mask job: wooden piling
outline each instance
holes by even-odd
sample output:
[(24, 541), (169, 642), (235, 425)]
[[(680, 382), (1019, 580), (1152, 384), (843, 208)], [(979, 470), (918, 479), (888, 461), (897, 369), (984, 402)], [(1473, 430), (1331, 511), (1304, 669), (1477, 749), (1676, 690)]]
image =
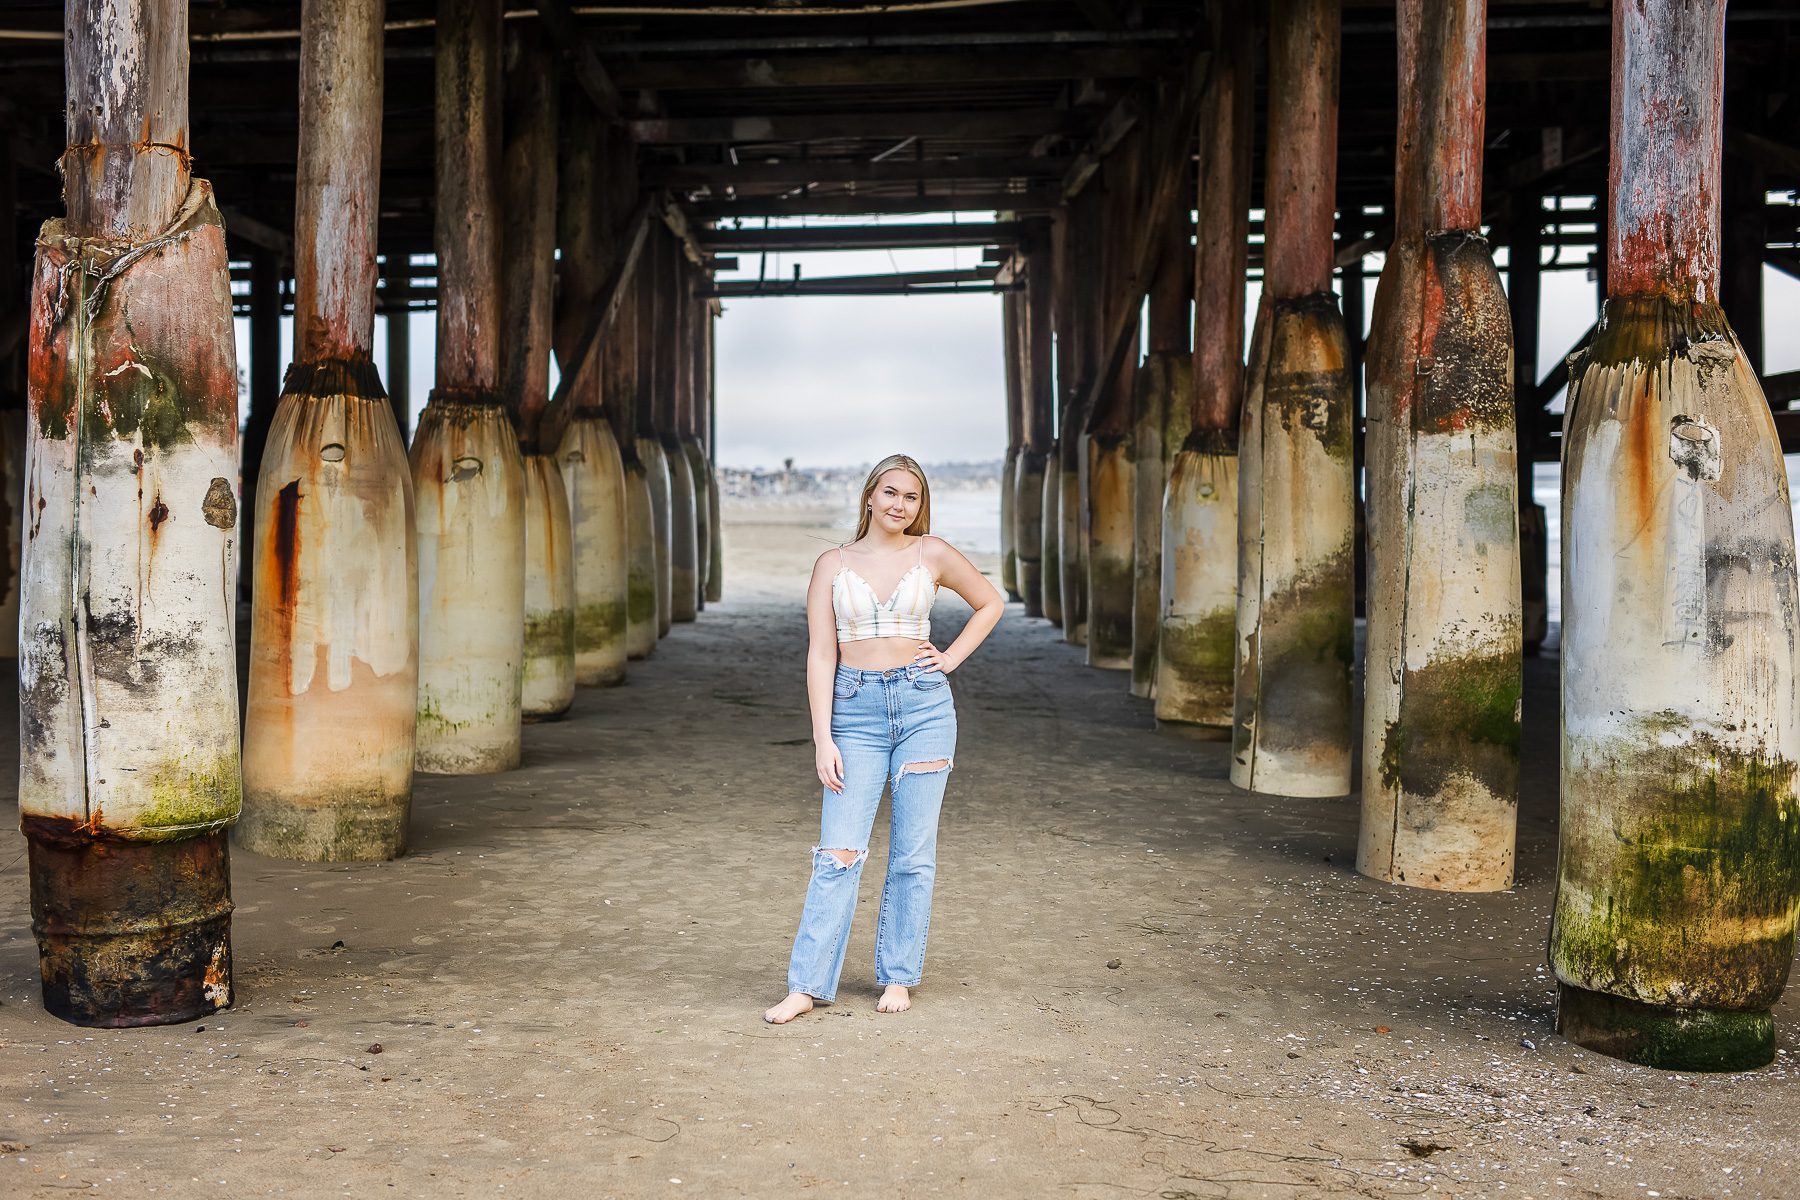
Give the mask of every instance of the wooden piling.
[(1025, 256), (1025, 291), (1020, 314), (1022, 370), (1021, 409), (1021, 450), (1015, 485), (1014, 517), (1019, 589), (1028, 617), (1048, 617), (1045, 596), (1053, 573), (1045, 565), (1046, 516), (1055, 510), (1046, 508), (1046, 474), (1053, 450), (1051, 427), (1056, 407), (1052, 372), (1053, 337), (1051, 324), (1053, 286), (1048, 224), (1040, 219), (1029, 224), (1021, 248)]
[(208, 183), (188, 175), (188, 5), (180, 0), (70, 0), (65, 21), (67, 150), (62, 159), (67, 217), (46, 222), (38, 238), (30, 319), (25, 503), (32, 516), (22, 555), (20, 804), (45, 1010), (90, 1027), (189, 1021), (230, 1004), (232, 996), (228, 826), (239, 815), (240, 775), (234, 626), (237, 454), (236, 363), (224, 229)]
[[(1132, 407), (1138, 357), (1135, 350), (1144, 283), (1132, 274), (1131, 242), (1146, 214), (1142, 196), (1145, 157), (1152, 152), (1151, 140), (1140, 131), (1128, 138), (1102, 166), (1105, 189), (1100, 219), (1101, 233), (1086, 375), (1091, 406), (1087, 416), (1081, 495), (1086, 607), (1086, 662), (1093, 668), (1130, 671), (1132, 650), (1135, 459), (1133, 450)], [(1132, 347), (1109, 380), (1104, 379), (1109, 334), (1124, 310), (1128, 311)]]
[(1219, 47), (1201, 110), (1201, 159), (1194, 273), (1194, 323), (1190, 431), (1171, 463), (1166, 491), (1155, 701), (1158, 725), (1211, 738), (1229, 738), (1232, 723), (1238, 566), (1238, 422), (1243, 401), (1245, 296), (1254, 100), (1254, 28), (1247, 6), (1235, 1), (1215, 5), (1211, 15)]
[(1000, 480), (1000, 540), (1002, 567), (1002, 586), (1009, 599), (1020, 599), (1015, 513), (1017, 478), (1021, 453), (1020, 438), (1020, 419), (1025, 367), (1021, 337), (1023, 297), (1019, 292), (1008, 292), (1002, 298), (1001, 315), (1007, 439)]
[(693, 363), (690, 341), (694, 334), (690, 268), (681, 243), (672, 235), (666, 239), (668, 250), (662, 286), (662, 302), (669, 317), (670, 333), (661, 346), (667, 358), (662, 401), (662, 440), (670, 471), (670, 614), (672, 622), (689, 623), (697, 618), (698, 542), (698, 487), (683, 441), (683, 426)]
[(1742, 1070), (1770, 1062), (1775, 1050), (1771, 1007), (1782, 991), (1792, 957), (1800, 889), (1800, 824), (1794, 772), (1800, 757), (1795, 552), (1785, 468), (1766, 399), (1719, 303), (1720, 147), (1725, 3), (1721, 0), (1619, 0), (1614, 4), (1607, 300), (1597, 333), (1572, 365), (1564, 455), (1562, 770), (1558, 881), (1548, 956), (1559, 982), (1558, 1030), (1583, 1046), (1630, 1061), (1675, 1070)]
[(608, 187), (604, 177), (619, 154), (623, 131), (603, 126), (585, 96), (576, 96), (559, 125), (558, 199), (557, 208), (560, 284), (552, 333), (555, 351), (566, 380), (571, 412), (556, 449), (570, 511), (575, 600), (574, 615), (575, 675), (579, 686), (617, 686), (627, 676), (626, 611), (630, 559), (626, 531), (626, 477), (616, 429), (619, 412), (628, 406), (616, 389), (622, 322), (629, 314), (628, 304), (616, 307), (602, 342), (579, 363), (573, 361), (603, 286), (619, 267), (621, 227), (629, 218), (630, 204), (622, 214), (618, 186)]
[(1251, 791), (1298, 796), (1344, 795), (1350, 791), (1354, 506), (1348, 342), (1332, 286), (1340, 11), (1337, 0), (1273, 0), (1270, 22), (1270, 105), (1264, 294), (1252, 343), (1240, 449), (1239, 570), (1232, 782)]
[(509, 50), (501, 175), (502, 212), (500, 386), (524, 454), (525, 599), (521, 697), (522, 718), (530, 721), (554, 720), (567, 713), (575, 694), (575, 594), (572, 519), (560, 469), (539, 428), (549, 401), (556, 238), (558, 111), (558, 60), (540, 23), (530, 21), (515, 31)]
[(1543, 408), (1537, 399), (1538, 326), (1540, 305), (1543, 211), (1541, 193), (1533, 187), (1513, 194), (1510, 220), (1507, 298), (1513, 335), (1516, 438), (1518, 446), (1518, 482), (1521, 577), (1521, 625), (1524, 654), (1536, 656), (1548, 634), (1547, 513), (1534, 497), (1535, 451), (1545, 424)]
[(378, 860), (398, 856), (406, 847), (414, 761), (418, 667), (416, 553), (412, 489), (405, 448), (372, 356), (377, 275), (376, 242), (383, 79), (382, 0), (309, 0), (301, 17), (300, 144), (295, 200), (295, 354), (262, 456), (255, 496), (252, 625), (244, 749), (244, 812), (234, 836), (241, 846), (265, 855), (313, 861)]
[(436, 30), (436, 132), (438, 297), (436, 382), (410, 449), (416, 508), (420, 605), (420, 666), (416, 763), (419, 769), (447, 773), (479, 773), (511, 769), (519, 763), (524, 630), (525, 490), (523, 458), (499, 388), (501, 209), (496, 176), (500, 146), (500, 5), (497, 0), (440, 0)]
[(1368, 354), (1367, 513), (1369, 576), (1359, 872), (1384, 881), (1448, 891), (1502, 891), (1513, 883), (1522, 662), (1511, 324), (1505, 296), (1480, 224), (1485, 85), (1485, 0), (1401, 0), (1398, 10), (1401, 107), (1396, 157), (1396, 232), (1378, 288)]
[(699, 294), (709, 277), (703, 267), (688, 266), (688, 329), (683, 348), (689, 368), (681, 400), (679, 439), (693, 481), (695, 522), (695, 553), (694, 604), (696, 613), (705, 610), (707, 577), (711, 567), (711, 545), (715, 531), (712, 494), (714, 483), (699, 429), (703, 396), (710, 394), (710, 362), (708, 353), (711, 337), (711, 298)]
[(1154, 698), (1162, 568), (1163, 507), (1169, 469), (1190, 428), (1191, 356), (1190, 344), (1193, 253), (1190, 247), (1191, 224), (1184, 189), (1183, 202), (1173, 208), (1164, 229), (1160, 257), (1149, 295), (1148, 354), (1135, 380), (1133, 400), (1134, 511), (1131, 694), (1145, 698)]

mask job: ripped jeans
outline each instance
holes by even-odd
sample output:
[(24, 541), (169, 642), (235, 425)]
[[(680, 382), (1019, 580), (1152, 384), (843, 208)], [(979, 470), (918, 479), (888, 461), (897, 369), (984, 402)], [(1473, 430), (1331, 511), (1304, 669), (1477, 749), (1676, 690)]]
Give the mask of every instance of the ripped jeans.
[[(820, 842), (814, 850), (811, 879), (789, 967), (788, 988), (826, 1002), (834, 999), (848, 943), (868, 841), (884, 787), (892, 780), (890, 850), (878, 921), (875, 960), (877, 984), (913, 987), (921, 980), (935, 874), (938, 817), (956, 745), (957, 722), (950, 686), (941, 671), (911, 666), (883, 671), (851, 669), (840, 664), (835, 675), (831, 728), (844, 765), (844, 792), (824, 790)], [(845, 866), (832, 850), (854, 852)]]

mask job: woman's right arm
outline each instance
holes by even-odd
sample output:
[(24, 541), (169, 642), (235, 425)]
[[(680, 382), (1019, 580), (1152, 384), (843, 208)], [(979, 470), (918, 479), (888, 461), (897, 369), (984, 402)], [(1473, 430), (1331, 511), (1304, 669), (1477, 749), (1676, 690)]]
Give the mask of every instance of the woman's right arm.
[(831, 563), (834, 552), (826, 552), (817, 560), (808, 588), (806, 607), (808, 623), (807, 688), (817, 771), (821, 784), (835, 792), (843, 791), (843, 768), (841, 756), (830, 735), (835, 674), (838, 661), (835, 618), (831, 595), (833, 574)]

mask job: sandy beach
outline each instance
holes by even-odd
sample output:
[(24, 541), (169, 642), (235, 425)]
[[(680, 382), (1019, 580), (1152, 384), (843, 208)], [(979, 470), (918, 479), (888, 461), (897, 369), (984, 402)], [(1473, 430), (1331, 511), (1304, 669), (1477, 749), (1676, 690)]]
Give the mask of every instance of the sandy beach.
[[(845, 535), (835, 511), (754, 506), (728, 512), (726, 600), (673, 632), (618, 690), (583, 690), (569, 719), (528, 729), (524, 767), (499, 777), (418, 779), (412, 853), (390, 864), (309, 866), (234, 852), (236, 1005), (199, 1024), (129, 1031), (79, 1030), (40, 1010), (21, 837), (0, 837), (0, 1195), (788, 1197), (797, 1195), (1031, 1197), (1782, 1197), (1794, 1191), (1796, 1005), (1779, 1006), (1777, 1064), (1747, 1076), (1685, 1076), (1626, 1066), (1578, 1049), (1553, 1033), (1553, 986), (1543, 956), (1555, 855), (1555, 662), (1529, 669), (1518, 886), (1502, 895), (1453, 896), (1385, 886), (1353, 874), (1357, 800), (1282, 800), (1232, 790), (1223, 747), (1158, 735), (1145, 704), (1013, 605), (988, 647), (954, 677), (962, 734), (945, 808), (927, 975), (910, 1013), (878, 1016), (870, 960), (887, 830), (879, 820), (839, 1001), (781, 1029), (759, 1020), (781, 982), (818, 826), (801, 668), (805, 634), (799, 600), (812, 557)], [(949, 638), (966, 610), (946, 597), (935, 632)]]

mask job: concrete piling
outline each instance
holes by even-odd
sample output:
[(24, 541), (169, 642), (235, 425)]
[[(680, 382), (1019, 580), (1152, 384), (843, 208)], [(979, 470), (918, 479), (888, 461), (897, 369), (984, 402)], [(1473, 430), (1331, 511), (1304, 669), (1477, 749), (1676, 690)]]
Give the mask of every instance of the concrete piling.
[(422, 770), (463, 774), (508, 770), (519, 763), (525, 591), (525, 491), (523, 458), (499, 386), (500, 272), (500, 199), (496, 179), (500, 129), (500, 6), (496, 0), (440, 0), (436, 30), (438, 330), (436, 383), (410, 447), (418, 540), (420, 666), (416, 765)]
[(1397, 149), (1396, 232), (1377, 292), (1368, 352), (1367, 475), (1368, 615), (1358, 871), (1386, 882), (1453, 891), (1500, 891), (1513, 884), (1522, 667), (1517, 481), (1510, 314), (1487, 241), (1480, 232), (1485, 82), (1485, 0), (1403, 0), (1398, 9), (1401, 111)]
[(1564, 452), (1561, 842), (1549, 957), (1559, 983), (1558, 1029), (1577, 1044), (1630, 1061), (1673, 1070), (1743, 1070), (1774, 1057), (1772, 1009), (1789, 973), (1800, 893), (1800, 832), (1794, 774), (1800, 748), (1794, 540), (1784, 464), (1765, 395), (1719, 304), (1721, 119), (1724, 0), (1620, 0), (1615, 4), (1606, 306), (1594, 338), (1573, 363)]
[(1190, 410), (1190, 429), (1171, 462), (1165, 500), (1155, 694), (1158, 725), (1215, 739), (1229, 738), (1232, 726), (1238, 569), (1239, 417), (1243, 401), (1245, 292), (1254, 100), (1254, 30), (1239, 6), (1219, 5), (1213, 14), (1220, 47), (1200, 109), (1202, 155), (1194, 268), (1194, 323), (1191, 391), (1178, 401)]
[(22, 550), (20, 620), (20, 805), (45, 1010), (88, 1027), (163, 1024), (201, 1017), (232, 1002), (228, 825), (238, 817), (241, 790), (234, 636), (236, 573), (237, 374), (224, 229), (209, 185), (188, 173), (188, 6), (178, 0), (72, 0), (66, 13), (67, 149), (61, 159), (67, 216), (46, 222), (39, 234), (29, 320), (28, 416), (24, 498), (30, 518)]
[(1270, 23), (1270, 105), (1264, 293), (1252, 342), (1240, 448), (1239, 564), (1232, 782), (1249, 791), (1294, 796), (1336, 796), (1350, 792), (1354, 497), (1348, 340), (1332, 287), (1340, 11), (1337, 0), (1274, 0)]
[(575, 678), (580, 686), (617, 686), (627, 678), (626, 605), (628, 578), (625, 470), (612, 418), (625, 404), (615, 386), (630, 305), (617, 307), (603, 343), (575, 364), (584, 328), (619, 251), (615, 243), (619, 226), (631, 207), (605, 179), (623, 133), (603, 127), (591, 105), (579, 99), (559, 123), (557, 242), (562, 251), (557, 306), (553, 332), (556, 354), (563, 372), (573, 374), (568, 386), (570, 416), (555, 450), (569, 508), (574, 597)]

